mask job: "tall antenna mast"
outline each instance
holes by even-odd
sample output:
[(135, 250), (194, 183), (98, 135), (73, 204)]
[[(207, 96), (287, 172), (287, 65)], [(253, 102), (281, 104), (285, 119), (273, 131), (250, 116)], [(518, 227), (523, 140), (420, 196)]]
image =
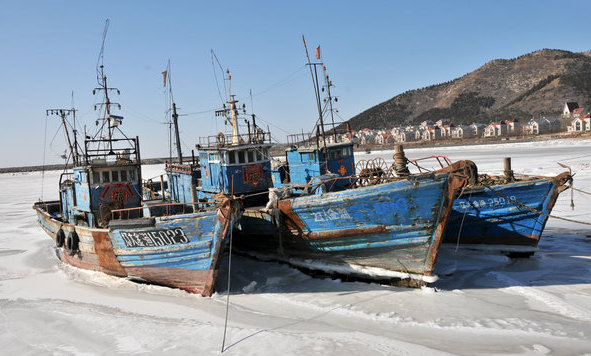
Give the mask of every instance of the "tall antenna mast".
[(163, 83), (165, 87), (168, 83), (169, 90), (168, 90), (170, 98), (170, 102), (172, 103), (172, 119), (174, 127), (175, 133), (175, 139), (177, 151), (178, 164), (182, 164), (183, 162), (179, 130), (178, 119), (178, 114), (176, 108), (176, 104), (174, 100), (172, 89), (171, 76), (171, 70), (170, 59), (168, 60), (167, 69), (162, 73), (164, 77)]
[(236, 105), (239, 101), (235, 99), (235, 95), (231, 94), (231, 76), (229, 70), (227, 70), (226, 73), (228, 77), (229, 86), (228, 84), (229, 99), (230, 98), (227, 102), (230, 106), (231, 115), (232, 133), (232, 145), (239, 145), (239, 131), (238, 127), (237, 118), (238, 114)]
[(46, 116), (56, 116), (61, 119), (61, 123), (64, 129), (65, 136), (71, 156), (73, 157), (73, 161), (74, 165), (79, 165), (79, 155), (77, 147), (76, 132), (75, 128), (73, 130), (74, 142), (72, 142), (68, 126), (68, 121), (67, 119), (71, 114), (74, 118), (76, 110), (72, 108), (73, 109), (50, 109), (46, 110)]
[[(310, 59), (304, 35), (302, 35), (303, 43), (305, 48), (307, 60), (308, 61), (307, 65), (309, 66), (315, 92), (316, 99), (319, 118), (320, 126), (320, 132), (316, 133), (322, 135), (323, 142), (325, 154), (326, 162), (327, 163), (326, 155), (328, 154), (326, 147), (326, 140), (324, 128), (323, 114), (319, 90), (318, 76), (317, 71), (317, 65), (322, 65), (322, 62), (312, 63)], [(316, 56), (319, 60), (319, 50), (317, 50)], [(325, 168), (328, 169), (328, 164)], [(313, 65), (314, 69), (311, 69)]]
[[(334, 117), (333, 100), (330, 89), (332, 85), (332, 82), (329, 77), (326, 70), (326, 66), (323, 66), (323, 72), (325, 79), (325, 86), (327, 90), (327, 97), (324, 101), (328, 100), (329, 109), (331, 117), (331, 121), (333, 129), (334, 141), (335, 143), (337, 140), (337, 136), (335, 128)], [(337, 98), (334, 98), (335, 101), (337, 101)]]
[(111, 91), (115, 91), (120, 95), (120, 91), (116, 88), (109, 88), (107, 84), (107, 78), (104, 72), (103, 57), (104, 59), (104, 49), (105, 41), (109, 25), (109, 19), (106, 19), (102, 40), (101, 48), (97, 62), (97, 79), (98, 87), (93, 90), (93, 94), (99, 92), (103, 92), (104, 96), (104, 102), (97, 105), (95, 105), (95, 111), (98, 107), (100, 109), (105, 108), (104, 116), (100, 118), (103, 122), (98, 132), (101, 132), (108, 120), (107, 130), (108, 132), (108, 138), (110, 151), (112, 151), (112, 141), (113, 131), (120, 123), (121, 118), (117, 118), (115, 119), (111, 117), (111, 105), (117, 105), (120, 110), (121, 104), (111, 102), (108, 93)]

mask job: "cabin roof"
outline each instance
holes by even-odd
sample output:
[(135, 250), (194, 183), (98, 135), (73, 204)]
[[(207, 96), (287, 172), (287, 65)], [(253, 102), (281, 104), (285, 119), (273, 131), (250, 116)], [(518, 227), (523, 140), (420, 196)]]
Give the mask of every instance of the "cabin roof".
[[(297, 151), (301, 153), (307, 153), (317, 151), (323, 149), (323, 145), (321, 143), (320, 147), (315, 146), (317, 145), (309, 146), (291, 147), (286, 149), (285, 151)], [(348, 142), (328, 143), (327, 141), (326, 145), (327, 149), (339, 147), (352, 146), (354, 142)]]
[(227, 145), (216, 147), (201, 147), (195, 146), (199, 151), (213, 152), (228, 151), (235, 151), (239, 150), (252, 149), (267, 148), (273, 145), (270, 143), (260, 143), (256, 144), (247, 144), (231, 145)]

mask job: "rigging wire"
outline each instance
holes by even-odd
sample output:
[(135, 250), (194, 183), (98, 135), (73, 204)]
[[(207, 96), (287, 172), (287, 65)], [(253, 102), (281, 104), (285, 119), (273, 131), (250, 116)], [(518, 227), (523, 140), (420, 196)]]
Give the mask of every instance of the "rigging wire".
[(303, 77), (305, 73), (306, 65), (303, 65), (293, 72), (287, 76), (270, 85), (270, 86), (263, 90), (254, 94), (254, 96), (259, 96), (264, 94), (272, 90), (287, 84), (291, 82), (300, 77)]
[[(214, 52), (212, 48), (211, 51), (213, 72), (218, 92), (218, 94), (223, 106), (225, 103), (225, 101), (221, 94), (215, 67), (214, 58), (217, 63), (222, 73), (222, 79), (224, 76), (224, 71), (222, 66)], [(223, 82), (224, 86), (224, 97), (227, 97), (228, 95), (225, 84), (225, 81)]]

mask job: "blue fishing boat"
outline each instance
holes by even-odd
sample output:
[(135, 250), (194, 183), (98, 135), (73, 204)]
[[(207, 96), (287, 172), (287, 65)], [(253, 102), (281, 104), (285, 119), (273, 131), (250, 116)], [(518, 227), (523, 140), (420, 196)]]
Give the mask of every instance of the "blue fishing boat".
[[(199, 142), (196, 146), (197, 152), (196, 158), (194, 153), (190, 162), (184, 162), (179, 143), (176, 162), (167, 162), (165, 169), (167, 177), (168, 194), (172, 201), (179, 203), (208, 202), (221, 194), (239, 197), (241, 205), (253, 205), (266, 203), (267, 191), (272, 185), (270, 155), (269, 151), (272, 145), (270, 132), (264, 130), (257, 125), (255, 114), (245, 117), (246, 111), (245, 105), (240, 109), (235, 95), (231, 93), (231, 84), (228, 90), (230, 95), (223, 109), (216, 111), (216, 116), (222, 117), (224, 121), (232, 127), (232, 132), (228, 134), (220, 132), (216, 135), (200, 137)], [(176, 107), (173, 102), (173, 123), (175, 128), (177, 144), (179, 140)], [(231, 77), (228, 70), (227, 81), (231, 83)], [(245, 122), (247, 125), (240, 125), (239, 122)]]
[[(505, 176), (490, 176), (486, 174), (476, 174), (469, 185), (463, 188), (460, 195), (456, 198), (443, 242), (467, 248), (502, 252), (515, 257), (530, 257), (536, 250), (546, 223), (560, 193), (568, 188), (567, 183), (572, 182), (572, 175), (568, 172), (564, 172), (554, 177), (528, 176), (515, 176), (511, 170), (510, 159), (505, 158)], [(435, 158), (441, 167), (452, 163), (447, 157), (434, 156), (425, 159)], [(418, 160), (410, 162), (421, 171)]]
[(449, 172), (395, 178), (390, 170), (375, 164), (362, 166), (357, 174), (350, 129), (341, 130), (336, 123), (324, 123), (318, 85), (317, 66), (323, 66), (325, 81), (326, 107), (333, 114), (331, 90), (332, 85), (322, 63), (309, 63), (315, 86), (319, 117), (314, 133), (289, 135), (286, 162), (272, 166), (273, 187), (269, 193), (269, 203), (264, 207), (246, 207), (239, 224), (235, 246), (242, 251), (260, 258), (284, 261), (302, 268), (355, 276), (400, 281), (404, 284), (418, 286), (434, 281), (433, 271), (456, 191), (467, 179), (461, 172), (463, 163), (459, 163)]
[(138, 138), (129, 138), (119, 129), (124, 117), (111, 114), (111, 106), (119, 105), (110, 101), (109, 92), (116, 89), (107, 87), (107, 78), (101, 65), (97, 69), (98, 88), (94, 91), (104, 94), (104, 102), (100, 105), (102, 116), (97, 120), (98, 130), (95, 136), (86, 136), (83, 145), (79, 145), (74, 118), (75, 109), (60, 109), (48, 110), (48, 116), (56, 116), (60, 118), (68, 143), (73, 166), (72, 170), (62, 173), (59, 184), (59, 200), (36, 202), (33, 207), (37, 214), (40, 226), (54, 240), (57, 257), (65, 263), (76, 267), (103, 272), (112, 275), (177, 288), (207, 296), (212, 294), (222, 248), (240, 214), (238, 203), (220, 193), (208, 203), (194, 201), (182, 203), (142, 199), (141, 164)]
[(502, 184), (482, 184), (466, 187), (454, 203), (447, 231), (443, 243), (458, 244), (467, 247), (500, 251), (515, 256), (529, 256), (535, 252), (546, 223), (560, 193), (568, 188), (567, 183), (572, 179), (569, 172), (564, 172), (554, 177), (529, 177), (525, 179), (518, 178), (511, 182)]

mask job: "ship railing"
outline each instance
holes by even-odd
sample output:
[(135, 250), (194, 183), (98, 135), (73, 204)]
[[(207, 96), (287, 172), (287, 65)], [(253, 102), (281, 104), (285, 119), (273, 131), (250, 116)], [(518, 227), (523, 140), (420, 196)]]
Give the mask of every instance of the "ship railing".
[(197, 163), (192, 163), (182, 164), (169, 162), (165, 162), (165, 170), (168, 171), (172, 171), (190, 174), (194, 171), (200, 169), (200, 165)]
[(191, 203), (170, 203), (152, 204), (144, 206), (131, 208), (115, 209), (111, 210), (111, 216), (112, 220), (123, 220), (136, 218), (139, 214), (141, 216), (145, 209), (148, 209), (150, 216), (154, 216), (151, 212), (156, 208), (164, 210), (162, 214), (158, 214), (155, 216), (169, 216), (193, 213), (204, 209), (214, 204), (213, 202), (195, 202)]
[[(421, 158), (414, 160), (409, 160), (408, 163), (409, 163), (418, 169), (419, 173), (429, 172), (450, 166), (452, 162), (447, 156), (435, 155)], [(439, 168), (427, 168), (418, 163), (421, 161), (425, 161), (427, 160), (432, 160), (432, 162), (436, 162), (439, 166)]]
[(104, 164), (116, 162), (119, 163), (136, 163), (140, 161), (139, 152), (139, 139), (137, 138), (124, 138), (105, 140), (107, 139), (89, 139), (85, 140), (85, 156), (86, 164)]
[(198, 147), (208, 148), (217, 147), (225, 147), (235, 145), (258, 144), (271, 144), (271, 135), (270, 131), (264, 131), (258, 127), (253, 133), (249, 133), (236, 135), (230, 134), (225, 134), (221, 132), (216, 135), (208, 136), (199, 138), (199, 143)]
[(329, 123), (324, 125), (325, 127), (323, 135), (320, 125), (316, 125), (316, 132), (305, 132), (287, 135), (287, 141), (290, 146), (303, 147), (315, 145), (322, 145), (326, 140), (326, 143), (344, 143), (352, 141), (352, 134), (348, 127), (343, 128), (341, 123)]

